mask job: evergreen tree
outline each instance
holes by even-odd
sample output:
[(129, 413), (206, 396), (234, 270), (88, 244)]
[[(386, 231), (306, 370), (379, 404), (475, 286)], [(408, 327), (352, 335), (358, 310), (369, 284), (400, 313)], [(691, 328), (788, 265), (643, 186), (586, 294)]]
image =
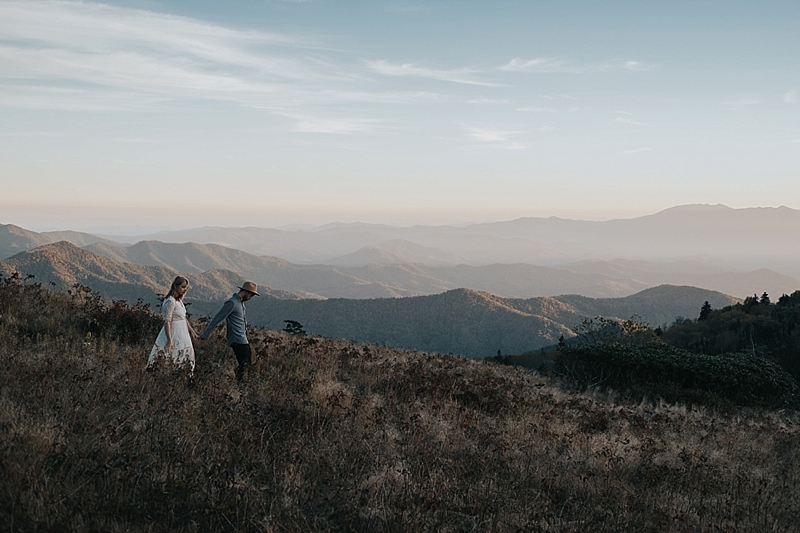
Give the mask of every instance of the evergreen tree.
[(711, 313), (712, 309), (711, 305), (710, 305), (709, 301), (705, 301), (703, 305), (701, 307), (700, 314), (698, 320), (701, 321), (708, 319)]

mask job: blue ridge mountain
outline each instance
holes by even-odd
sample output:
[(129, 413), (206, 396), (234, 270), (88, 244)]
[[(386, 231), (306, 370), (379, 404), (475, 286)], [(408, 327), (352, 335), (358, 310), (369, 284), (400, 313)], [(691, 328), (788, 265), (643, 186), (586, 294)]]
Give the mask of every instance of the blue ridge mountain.
[(0, 224), (0, 259), (4, 259), (23, 251), (29, 250), (43, 245), (62, 241), (66, 241), (80, 247), (96, 243), (116, 244), (116, 242), (92, 234), (70, 231), (35, 232), (10, 224)]
[(329, 337), (349, 339), (423, 351), (453, 353), (470, 357), (495, 356), (498, 350), (505, 354), (520, 354), (555, 344), (562, 335), (566, 340), (576, 335), (572, 330), (585, 319), (600, 315), (612, 318), (627, 319), (634, 315), (655, 326), (670, 323), (677, 317), (696, 317), (705, 300), (716, 308), (737, 303), (739, 299), (718, 292), (690, 287), (664, 286), (645, 290), (625, 298), (594, 299), (572, 295), (523, 299), (504, 298), (485, 292), (461, 288), (434, 295), (404, 298), (356, 300), (340, 299), (287, 301), (274, 298), (255, 299), (248, 307), (248, 315), (255, 322), (272, 329), (282, 329), (284, 320), (293, 320), (303, 324), (308, 333)]
[(584, 260), (611, 260), (615, 258), (649, 261), (697, 260), (735, 270), (769, 269), (800, 278), (800, 211), (786, 207), (734, 209), (721, 205), (683, 205), (642, 217), (595, 222), (557, 218), (524, 218), (508, 221), (457, 226), (423, 226), (397, 227), (375, 224), (333, 224), (315, 228), (285, 230), (254, 228), (201, 228), (126, 238), (128, 243), (151, 239), (174, 242), (214, 243), (247, 251), (252, 254), (277, 256), (296, 263), (320, 263), (395, 239), (408, 241), (462, 258), (465, 264), (526, 263), (553, 266)]
[(178, 271), (197, 272), (210, 268), (234, 270), (260, 284), (296, 292), (309, 293), (328, 298), (393, 298), (435, 294), (459, 287), (467, 287), (509, 297), (550, 295), (562, 292), (573, 292), (595, 296), (624, 296), (650, 286), (632, 279), (591, 273), (577, 273), (567, 269), (521, 264), (435, 266), (413, 263), (372, 264), (364, 266), (301, 265), (266, 256), (259, 257), (213, 244), (203, 245), (192, 243), (170, 244), (153, 241), (144, 241), (128, 247), (98, 244), (86, 248), (118, 260), (155, 266), (167, 266)]
[[(19, 253), (5, 260), (0, 261), (0, 267), (7, 277), (16, 271), (23, 276), (34, 275), (33, 281), (45, 284), (52, 284), (59, 288), (68, 289), (77, 284), (88, 286), (110, 299), (122, 299), (132, 303), (140, 299), (146, 303), (158, 303), (158, 295), (166, 292), (175, 276), (182, 272), (167, 266), (140, 265), (118, 261), (63, 241)], [(202, 273), (184, 274), (191, 279), (192, 299), (205, 300), (216, 300), (229, 297), (242, 282), (242, 275), (225, 269), (213, 269)], [(263, 293), (277, 297), (287, 299), (313, 296), (265, 288)]]
[[(552, 344), (561, 336), (573, 337), (572, 328), (583, 319), (601, 314), (612, 317), (627, 318), (635, 314), (654, 325), (669, 321), (676, 316), (695, 316), (705, 300), (717, 308), (734, 302), (738, 299), (712, 291), (687, 287), (660, 287), (646, 290), (625, 298), (594, 299), (581, 296), (542, 297), (523, 299), (502, 297), (483, 291), (460, 288), (431, 295), (402, 298), (332, 299), (304, 298), (299, 293), (266, 287), (259, 289), (263, 296), (248, 303), (248, 318), (253, 325), (282, 330), (285, 320), (297, 320), (312, 334), (386, 344), (419, 350), (479, 357), (494, 355), (499, 349), (504, 353), (521, 353)], [(36, 282), (68, 288), (77, 283), (89, 286), (108, 298), (154, 303), (157, 294), (166, 290), (177, 271), (170, 267), (158, 265), (139, 265), (115, 260), (65, 242), (58, 242), (17, 254), (0, 263), (7, 276), (14, 270), (24, 276), (32, 273)], [(241, 273), (220, 269), (190, 274), (191, 290), (187, 298), (194, 316), (214, 314), (223, 299), (233, 293), (243, 277)]]
[(211, 269), (233, 270), (260, 284), (306, 295), (330, 298), (368, 298), (417, 296), (435, 294), (462, 287), (489, 292), (503, 297), (516, 298), (571, 293), (592, 297), (623, 297), (653, 286), (664, 284), (697, 286), (740, 297), (767, 292), (774, 295), (788, 294), (800, 287), (797, 279), (765, 269), (751, 272), (731, 272), (722, 267), (695, 261), (660, 263), (624, 260), (602, 261), (587, 261), (554, 267), (525, 264), (510, 264), (437, 266), (417, 263), (389, 263), (360, 266), (298, 265), (275, 257), (259, 256), (213, 244), (182, 243), (174, 244), (155, 241), (145, 241), (129, 246), (99, 244), (89, 245), (88, 249), (120, 261), (155, 266), (165, 266), (181, 272), (196, 273)]
[[(351, 298), (405, 297), (440, 293), (454, 288), (467, 287), (507, 297), (527, 297), (571, 293), (592, 297), (621, 297), (661, 284), (698, 286), (741, 297), (764, 292), (774, 295), (793, 292), (800, 284), (796, 278), (764, 268), (748, 271), (737, 271), (732, 265), (715, 263), (713, 258), (659, 262), (625, 259), (585, 260), (557, 265), (535, 265), (528, 263), (467, 264), (461, 257), (437, 248), (421, 245), (402, 239), (383, 241), (333, 261), (343, 265), (293, 263), (278, 257), (260, 256), (218, 244), (174, 243), (143, 241), (128, 246), (101, 240), (95, 236), (74, 232), (53, 232), (41, 234), (8, 225), (0, 227), (0, 247), (9, 250), (30, 247), (63, 234), (79, 244), (89, 242), (86, 248), (121, 262), (164, 267), (190, 274), (216, 269), (234, 271), (263, 285), (290, 291), (309, 297)], [(326, 226), (310, 233), (405, 230), (410, 229), (360, 224)], [(516, 226), (530, 224), (531, 220), (521, 220), (487, 225), (494, 229), (499, 224), (512, 236), (521, 231)], [(459, 228), (418, 228), (421, 234), (459, 230)], [(761, 211), (743, 213), (750, 216), (769, 214), (783, 216), (785, 210)], [(675, 216), (693, 210), (688, 207), (663, 212), (662, 216)], [(303, 236), (304, 232), (271, 230), (267, 234)], [(242, 233), (252, 239), (262, 232), (257, 228), (247, 228)], [(713, 209), (724, 214), (732, 212), (739, 218), (745, 210)], [(559, 226), (565, 221), (545, 219)], [(510, 237), (499, 242), (514, 242), (517, 237)], [(452, 234), (454, 241), (467, 237)], [(792, 258), (788, 250), (784, 262)], [(772, 227), (762, 220), (761, 227)], [(765, 257), (764, 264), (775, 263)], [(537, 226), (542, 220), (532, 219)]]
[(404, 264), (413, 263), (431, 266), (449, 266), (467, 263), (466, 259), (433, 247), (419, 245), (410, 241), (402, 239), (393, 239), (373, 246), (366, 246), (350, 254), (322, 261), (323, 264), (348, 267), (354, 267), (381, 264)]

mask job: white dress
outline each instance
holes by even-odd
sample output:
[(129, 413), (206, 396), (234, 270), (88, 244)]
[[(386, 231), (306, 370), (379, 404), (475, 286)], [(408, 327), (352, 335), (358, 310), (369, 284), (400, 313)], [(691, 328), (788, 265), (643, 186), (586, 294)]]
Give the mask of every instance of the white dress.
[(169, 322), (171, 326), (172, 349), (168, 352), (164, 351), (167, 341), (165, 327), (162, 328), (151, 351), (148, 361), (147, 366), (152, 365), (156, 358), (162, 355), (178, 365), (185, 363), (189, 363), (193, 373), (195, 365), (195, 356), (186, 318), (186, 310), (182, 301), (176, 301), (171, 295), (162, 302), (162, 312), (165, 323)]

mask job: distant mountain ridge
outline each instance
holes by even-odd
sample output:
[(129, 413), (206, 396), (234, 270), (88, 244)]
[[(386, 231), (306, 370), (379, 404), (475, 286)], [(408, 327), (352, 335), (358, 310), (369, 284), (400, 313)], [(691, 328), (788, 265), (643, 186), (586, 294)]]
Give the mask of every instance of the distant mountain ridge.
[(443, 251), (437, 248), (422, 246), (403, 239), (393, 239), (374, 246), (366, 246), (350, 254), (326, 260), (321, 263), (336, 266), (352, 267), (382, 264), (401, 264), (412, 263), (433, 266), (450, 266), (467, 263), (464, 258)]
[(669, 261), (698, 259), (734, 270), (772, 269), (800, 277), (800, 211), (786, 207), (734, 209), (720, 205), (683, 205), (642, 217), (596, 222), (556, 218), (524, 218), (508, 221), (458, 226), (428, 226), (396, 227), (374, 224), (330, 225), (318, 228), (288, 231), (254, 228), (202, 228), (128, 238), (128, 242), (150, 239), (175, 242), (215, 243), (244, 250), (256, 255), (278, 256), (296, 263), (319, 263), (389, 241), (401, 239), (463, 258), (465, 263), (476, 266), (497, 263), (527, 263), (553, 266), (583, 260), (610, 260), (616, 258), (647, 261)]
[(90, 234), (72, 231), (55, 231), (38, 233), (10, 224), (0, 224), (0, 259), (4, 259), (23, 251), (29, 250), (44, 245), (62, 241), (66, 241), (81, 247), (102, 242), (115, 245), (114, 241)]
[[(114, 260), (107, 257), (63, 241), (19, 253), (8, 259), (0, 261), (0, 268), (8, 275), (15, 271), (25, 276), (33, 275), (36, 282), (47, 284), (52, 283), (58, 287), (66, 289), (77, 283), (89, 286), (111, 299), (122, 299), (134, 302), (139, 299), (152, 304), (158, 301), (157, 294), (165, 294), (174, 278), (179, 272), (172, 268), (164, 266), (138, 265)], [(216, 300), (229, 297), (243, 280), (240, 274), (225, 269), (215, 269), (190, 275), (192, 297), (201, 300)], [(282, 298), (298, 298), (302, 296), (288, 291), (265, 289), (261, 292)], [(308, 298), (314, 295), (301, 295)]]
[[(572, 329), (582, 318), (601, 314), (612, 317), (627, 318), (635, 313), (656, 326), (677, 316), (695, 316), (706, 299), (716, 308), (733, 303), (738, 299), (712, 291), (687, 287), (661, 287), (640, 292), (626, 298), (596, 299), (579, 296), (542, 297), (525, 299), (505, 298), (486, 292), (460, 288), (433, 295), (401, 298), (342, 299), (309, 299), (290, 291), (276, 290), (265, 287), (259, 289), (263, 296), (248, 303), (248, 318), (253, 325), (282, 330), (285, 320), (296, 320), (303, 324), (308, 332), (325, 336), (388, 344), (400, 347), (478, 357), (496, 354), (498, 349), (505, 353), (521, 353), (557, 342), (559, 336), (572, 337)], [(68, 288), (75, 283), (87, 285), (109, 298), (135, 301), (140, 298), (149, 303), (157, 302), (156, 293), (165, 293), (177, 271), (164, 266), (136, 265), (117, 261), (66, 242), (59, 242), (21, 253), (0, 262), (0, 266), (7, 275), (14, 271), (37, 276), (34, 281)], [(195, 316), (214, 314), (224, 299), (234, 292), (242, 279), (241, 274), (226, 270), (211, 270), (190, 275), (191, 288), (187, 299)]]
[(253, 321), (272, 329), (282, 329), (284, 320), (294, 320), (303, 324), (309, 333), (330, 337), (377, 343), (423, 351), (450, 352), (471, 357), (496, 356), (497, 349), (506, 354), (520, 354), (557, 343), (560, 336), (571, 339), (575, 334), (572, 329), (584, 319), (600, 315), (612, 318), (626, 319), (636, 315), (654, 326), (670, 323), (677, 317), (696, 318), (703, 303), (708, 300), (715, 309), (736, 303), (738, 299), (717, 292), (689, 287), (660, 286), (623, 298), (595, 299), (571, 295), (525, 299), (502, 298), (492, 294), (468, 289), (456, 289), (440, 294), (407, 298), (358, 300), (334, 299), (313, 301), (305, 300), (288, 301), (273, 298), (255, 299), (248, 306), (248, 314)]
[(686, 205), (642, 217), (598, 222), (549, 218), (523, 218), (509, 221), (468, 225), (395, 227), (377, 224), (330, 224), (315, 228), (292, 229), (236, 228), (204, 228), (155, 234), (159, 240), (146, 240), (124, 245), (79, 232), (51, 232), (39, 234), (9, 225), (0, 227), (0, 249), (9, 257), (22, 249), (32, 249), (61, 235), (70, 242), (123, 262), (164, 267), (192, 274), (215, 269), (233, 271), (269, 287), (322, 298), (386, 298), (428, 295), (462, 287), (518, 298), (574, 293), (590, 297), (623, 297), (662, 284), (697, 286), (741, 297), (764, 292), (777, 296), (800, 288), (800, 212), (786, 207), (738, 209), (717, 205)]
[(178, 271), (192, 273), (213, 269), (232, 270), (263, 285), (307, 295), (329, 298), (362, 298), (405, 297), (435, 294), (464, 287), (512, 298), (574, 293), (592, 297), (623, 297), (660, 284), (699, 286), (741, 297), (765, 291), (776, 295), (792, 292), (800, 287), (800, 281), (791, 277), (764, 270), (744, 273), (730, 272), (720, 267), (696, 262), (681, 262), (660, 264), (622, 260), (585, 262), (552, 267), (523, 264), (498, 264), (475, 266), (462, 264), (454, 266), (396, 263), (391, 261), (360, 266), (299, 265), (278, 258), (253, 255), (214, 244), (181, 243), (171, 244), (154, 241), (144, 241), (127, 247), (96, 243), (86, 248), (119, 261), (172, 268)]

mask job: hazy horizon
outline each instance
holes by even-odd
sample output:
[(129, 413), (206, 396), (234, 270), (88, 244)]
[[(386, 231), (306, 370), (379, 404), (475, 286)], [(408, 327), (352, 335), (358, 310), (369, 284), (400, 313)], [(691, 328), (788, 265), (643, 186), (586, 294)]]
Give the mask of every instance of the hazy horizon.
[(681, 1), (657, 4), (617, 0), (610, 2), (431, 1), (427, 2), (234, 1), (120, 0), (97, 2), (0, 0), (0, 215), (5, 221), (38, 231), (57, 229), (234, 227), (347, 222), (442, 225), (553, 216), (587, 220), (631, 218), (686, 204), (722, 204), (735, 208), (784, 205), (800, 209), (800, 188), (796, 186), (800, 159), (800, 34), (796, 30), (800, 12), (795, 2), (746, 3)]
[(66, 226), (62, 225), (50, 226), (39, 224), (26, 225), (18, 222), (0, 219), (0, 225), (6, 224), (15, 225), (34, 232), (75, 231), (103, 236), (117, 236), (121, 237), (146, 236), (196, 229), (216, 227), (230, 229), (245, 227), (255, 227), (265, 229), (290, 230), (313, 230), (328, 226), (367, 225), (383, 225), (395, 228), (432, 227), (463, 227), (471, 225), (507, 222), (524, 218), (547, 218), (552, 217), (576, 221), (604, 222), (616, 220), (630, 220), (659, 213), (671, 209), (697, 207), (720, 207), (738, 211), (754, 209), (772, 209), (789, 208), (785, 205), (775, 206), (755, 206), (735, 208), (721, 204), (686, 204), (667, 207), (661, 210), (628, 216), (608, 217), (575, 217), (555, 215), (531, 216), (485, 220), (473, 220), (460, 222), (424, 223), (394, 223), (382, 221), (350, 220), (334, 220), (317, 223), (303, 222), (268, 225), (247, 224), (241, 225), (208, 224), (173, 226), (123, 225), (88, 226)]
[[(520, 214), (516, 216), (503, 216), (499, 212), (496, 218), (462, 218), (438, 216), (434, 213), (413, 219), (402, 216), (397, 217), (366, 214), (359, 218), (347, 218), (344, 214), (338, 219), (331, 219), (314, 216), (291, 216), (272, 219), (244, 212), (238, 216), (230, 218), (219, 214), (214, 214), (204, 217), (188, 217), (175, 221), (174, 226), (146, 224), (151, 218), (141, 216), (133, 219), (131, 224), (118, 224), (113, 217), (97, 217), (98, 222), (92, 224), (77, 215), (23, 214), (7, 209), (2, 210), (0, 224), (11, 224), (36, 232), (65, 231), (71, 230), (87, 233), (126, 236), (143, 235), (207, 227), (257, 227), (267, 229), (317, 228), (328, 225), (345, 224), (381, 224), (397, 227), (428, 226), (461, 226), (508, 221), (523, 218), (542, 218), (555, 217), (565, 219), (602, 222), (611, 220), (635, 218), (650, 215), (675, 206), (669, 206), (658, 210), (617, 210), (610, 212), (606, 210), (565, 211), (546, 211), (539, 213)], [(10, 212), (17, 214), (13, 219), (6, 214)], [(224, 223), (230, 219), (241, 223)], [(770, 206), (748, 206), (742, 208), (759, 207), (774, 207)]]

